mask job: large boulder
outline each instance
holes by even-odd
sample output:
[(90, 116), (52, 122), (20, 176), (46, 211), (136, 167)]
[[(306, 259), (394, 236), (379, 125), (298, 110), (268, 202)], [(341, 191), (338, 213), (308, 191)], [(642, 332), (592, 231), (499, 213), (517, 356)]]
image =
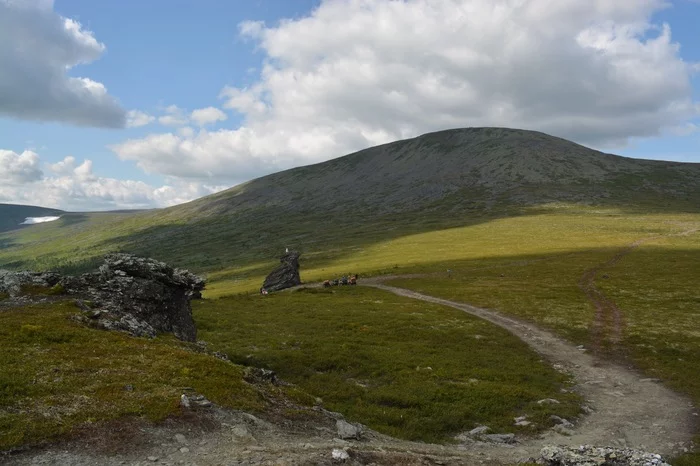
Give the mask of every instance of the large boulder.
[[(64, 276), (51, 272), (14, 272), (0, 271), (0, 293), (5, 293), (21, 302), (33, 298), (22, 291), (28, 289), (27, 285), (35, 287), (55, 287), (61, 292), (77, 298), (76, 302), (84, 311), (77, 319), (96, 327), (127, 332), (136, 336), (154, 337), (158, 332), (171, 333), (185, 341), (196, 341), (196, 329), (192, 316), (190, 301), (193, 296), (200, 295), (205, 285), (204, 280), (186, 270), (176, 269), (156, 260), (127, 254), (109, 254), (97, 272), (76, 276)], [(48, 299), (40, 295), (35, 299)]]
[(262, 286), (262, 288), (269, 292), (276, 291), (296, 286), (301, 284), (299, 272), (299, 263), (300, 253), (293, 251), (288, 251), (280, 259), (281, 264), (267, 276)]
[(60, 282), (68, 293), (81, 296), (91, 301), (92, 315), (99, 326), (111, 329), (122, 330), (141, 336), (154, 336), (156, 332), (171, 332), (180, 339), (186, 341), (196, 341), (196, 329), (192, 316), (190, 301), (193, 295), (201, 292), (205, 285), (204, 280), (186, 270), (175, 269), (160, 261), (127, 254), (109, 254), (96, 273), (86, 274), (76, 277), (66, 277)]

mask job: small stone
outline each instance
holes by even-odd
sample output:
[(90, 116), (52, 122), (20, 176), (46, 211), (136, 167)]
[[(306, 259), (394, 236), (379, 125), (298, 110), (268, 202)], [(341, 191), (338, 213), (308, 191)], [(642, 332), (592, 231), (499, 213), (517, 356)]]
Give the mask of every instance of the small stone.
[(343, 420), (337, 420), (336, 425), (337, 432), (339, 438), (344, 439), (354, 439), (359, 440), (362, 435), (362, 429), (358, 425), (354, 425), (347, 422)]
[(546, 398), (548, 399), (543, 399), (536, 402), (540, 405), (551, 404), (560, 404), (560, 402), (558, 400), (550, 398)]
[(514, 434), (510, 433), (508, 434), (492, 434), (482, 435), (482, 439), (489, 442), (496, 443), (510, 444), (516, 442)]
[(189, 409), (191, 405), (187, 395), (183, 394), (181, 396), (180, 402), (180, 406), (185, 409)]
[(190, 452), (189, 448), (185, 447), (183, 447), (179, 449), (180, 452), (184, 454), (184, 453), (188, 453)]
[(339, 449), (333, 449), (332, 452), (332, 459), (338, 461), (344, 461), (348, 459), (349, 459), (349, 455), (346, 451)]
[(478, 436), (484, 434), (489, 431), (491, 429), (487, 426), (479, 426), (468, 432), (469, 436)]
[(128, 384), (124, 386), (124, 390), (128, 392), (133, 392), (134, 390), (134, 386), (130, 384)]
[(552, 429), (554, 431), (562, 435), (569, 436), (573, 435), (575, 433), (570, 429), (569, 429), (560, 424), (556, 424)]
[(185, 444), (187, 443), (186, 438), (183, 434), (179, 434), (179, 433), (174, 436), (175, 441), (180, 444)]
[(158, 461), (159, 457), (155, 456), (148, 456), (148, 458), (147, 459), (152, 462), (154, 462)]
[(571, 422), (567, 420), (555, 415), (551, 415), (550, 418), (552, 420), (557, 424), (569, 429), (573, 428), (574, 426)]

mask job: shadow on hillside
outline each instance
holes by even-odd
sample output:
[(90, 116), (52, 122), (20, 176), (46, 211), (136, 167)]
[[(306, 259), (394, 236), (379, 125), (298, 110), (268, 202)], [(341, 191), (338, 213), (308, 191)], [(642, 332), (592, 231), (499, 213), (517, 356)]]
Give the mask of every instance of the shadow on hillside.
[(12, 247), (16, 244), (12, 239), (6, 238), (0, 238), (0, 250)]
[[(315, 269), (323, 268), (353, 255), (358, 251), (392, 240), (428, 232), (479, 225), (504, 218), (530, 216), (556, 212), (560, 209), (547, 205), (518, 206), (513, 204), (508, 195), (504, 199), (493, 199), (492, 206), (484, 206), (483, 202), (471, 204), (469, 198), (462, 199), (456, 194), (436, 203), (423, 206), (417, 211), (398, 213), (380, 212), (378, 207), (371, 211), (348, 205), (347, 210), (329, 212), (270, 206), (252, 209), (234, 215), (205, 217), (185, 223), (148, 226), (140, 230), (107, 239), (87, 247), (99, 250), (120, 250), (164, 261), (174, 266), (187, 268), (199, 273), (231, 270), (231, 276), (241, 277), (264, 275), (275, 267), (280, 256), (286, 248), (302, 251), (302, 267), (311, 262)], [(599, 209), (610, 209), (602, 215), (614, 217), (655, 213), (700, 213), (700, 203), (655, 204), (652, 197), (628, 203), (603, 202), (595, 206), (565, 207), (563, 211), (584, 213)], [(77, 273), (91, 270), (102, 258), (93, 258), (75, 262), (48, 254), (39, 261), (53, 269), (66, 270)], [(84, 214), (67, 214), (63, 219), (62, 227), (83, 222), (89, 217)], [(36, 267), (37, 259), (18, 261), (22, 268)], [(257, 266), (240, 275), (234, 272), (237, 268)]]
[(68, 213), (61, 216), (59, 226), (62, 227), (67, 227), (81, 223), (85, 222), (89, 219), (89, 215), (85, 213)]

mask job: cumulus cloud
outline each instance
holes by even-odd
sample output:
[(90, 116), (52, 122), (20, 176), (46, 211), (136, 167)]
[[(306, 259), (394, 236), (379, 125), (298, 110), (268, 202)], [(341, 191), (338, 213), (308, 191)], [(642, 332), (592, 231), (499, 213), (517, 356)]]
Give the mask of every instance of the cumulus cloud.
[(219, 109), (214, 107), (208, 107), (206, 108), (198, 109), (193, 111), (190, 116), (190, 120), (199, 126), (205, 126), (209, 124), (215, 123), (218, 121), (224, 121), (227, 119), (227, 115)]
[(15, 185), (39, 180), (43, 175), (40, 165), (39, 157), (34, 151), (25, 151), (19, 154), (15, 152), (7, 150), (0, 150), (0, 184)]
[(132, 110), (127, 113), (126, 118), (126, 127), (138, 127), (145, 126), (151, 123), (155, 120), (155, 117), (150, 115), (147, 113), (137, 110)]
[(75, 211), (163, 207), (179, 204), (225, 189), (223, 186), (173, 180), (162, 186), (154, 186), (140, 181), (115, 179), (97, 176), (92, 172), (92, 160), (85, 160), (80, 163), (73, 157), (67, 157), (55, 164), (47, 164), (46, 175), (39, 169), (40, 161), (38, 154), (26, 151), (20, 154), (9, 151), (0, 150), (0, 202), (37, 205)]
[(653, 14), (666, 6), (664, 0), (576, 0), (515, 2), (510, 0), (327, 0), (305, 17), (270, 26), (257, 22), (245, 22), (239, 28), (242, 36), (257, 43), (266, 58), (257, 83), (245, 88), (226, 87), (220, 92), (225, 106), (242, 114), (244, 123), (239, 128), (192, 134), (159, 134), (118, 144), (112, 148), (122, 160), (134, 160), (148, 172), (194, 178), (215, 175), (245, 178), (303, 163), (320, 161), (366, 147), (439, 129), (473, 126), (505, 126), (539, 130), (597, 147), (623, 145), (631, 138), (657, 135), (666, 128), (681, 126), (698, 112), (692, 100), (690, 76), (696, 66), (682, 60), (668, 25), (653, 23)]
[(175, 105), (171, 105), (165, 108), (166, 114), (158, 118), (159, 124), (167, 126), (183, 126), (189, 123), (189, 119), (185, 114), (183, 110)]
[(124, 127), (126, 120), (125, 112), (114, 98), (108, 94), (104, 85), (85, 77), (70, 77), (67, 72), (75, 66), (92, 62), (99, 58), (105, 50), (105, 45), (97, 41), (91, 32), (83, 29), (79, 22), (58, 15), (53, 9), (53, 2), (49, 0), (0, 0), (0, 115), (29, 120), (64, 122), (82, 126), (113, 127)]

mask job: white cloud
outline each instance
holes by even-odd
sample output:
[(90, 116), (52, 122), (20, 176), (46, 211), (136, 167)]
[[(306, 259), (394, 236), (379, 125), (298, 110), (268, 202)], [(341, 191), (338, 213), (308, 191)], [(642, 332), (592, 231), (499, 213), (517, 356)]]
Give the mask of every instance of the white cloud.
[(84, 77), (70, 77), (67, 72), (78, 65), (93, 62), (101, 56), (105, 49), (105, 45), (97, 41), (90, 31), (86, 31), (78, 22), (58, 15), (53, 9), (53, 2), (48, 0), (0, 0), (0, 115), (29, 120), (64, 122), (82, 126), (121, 127), (125, 125), (125, 112), (114, 98), (109, 95), (103, 84)]
[(184, 114), (183, 110), (175, 105), (169, 105), (165, 110), (167, 114), (158, 118), (159, 124), (167, 126), (182, 126), (187, 125), (189, 121), (188, 117)]
[(653, 14), (667, 5), (663, 0), (570, 0), (552, 1), (471, 0), (351, 1), (327, 0), (306, 17), (267, 27), (260, 22), (240, 24), (241, 35), (257, 42), (267, 58), (258, 82), (246, 88), (223, 88), (224, 107), (233, 109), (245, 116), (241, 128), (188, 134), (159, 134), (125, 142), (112, 148), (122, 160), (133, 160), (148, 172), (195, 178), (216, 175), (243, 179), (304, 163), (318, 162), (358, 149), (435, 130), (471, 126), (503, 126), (535, 129), (598, 147), (624, 144), (631, 138), (657, 135), (666, 128), (679, 126), (698, 113), (692, 102), (690, 76), (695, 65), (683, 62), (668, 26), (651, 23)]
[(7, 150), (0, 150), (0, 185), (4, 184), (13, 185), (35, 181), (41, 179), (43, 173), (40, 167), (39, 158), (35, 152), (26, 150), (20, 154)]
[[(92, 172), (92, 160), (85, 160), (79, 165), (74, 157), (67, 157), (62, 161), (55, 164), (48, 164), (48, 175), (44, 175), (39, 168), (40, 162), (37, 154), (25, 151), (21, 154), (0, 150), (0, 202), (37, 205), (75, 211), (162, 207), (178, 204), (225, 189), (223, 186), (173, 180), (162, 186), (155, 186), (139, 181), (99, 177)], [(11, 176), (8, 183), (7, 174)]]
[(190, 120), (196, 124), (201, 127), (210, 124), (215, 123), (218, 121), (224, 121), (227, 119), (227, 115), (219, 109), (214, 107), (208, 107), (206, 108), (198, 109), (193, 111), (190, 116)]
[(152, 116), (144, 112), (137, 110), (132, 110), (127, 112), (127, 116), (126, 127), (139, 127), (147, 125), (151, 123), (156, 119)]

